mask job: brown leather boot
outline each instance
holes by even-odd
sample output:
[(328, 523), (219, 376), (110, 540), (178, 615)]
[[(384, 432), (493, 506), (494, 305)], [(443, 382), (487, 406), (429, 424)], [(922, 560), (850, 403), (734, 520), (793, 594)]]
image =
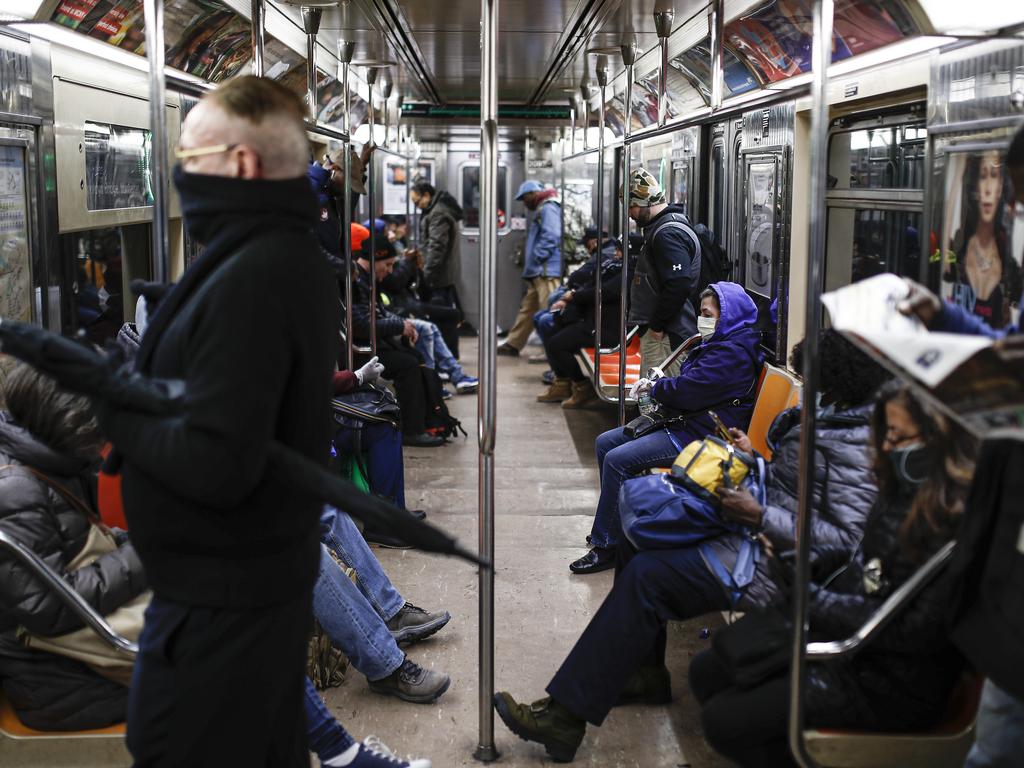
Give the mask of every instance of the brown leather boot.
[(572, 394), (572, 382), (568, 379), (560, 379), (556, 378), (547, 391), (536, 398), (537, 402), (555, 403), (559, 403), (569, 398)]
[(576, 409), (585, 407), (598, 399), (595, 391), (589, 379), (579, 382), (572, 382), (571, 386), (572, 390), (572, 396), (562, 402), (562, 407), (568, 409)]

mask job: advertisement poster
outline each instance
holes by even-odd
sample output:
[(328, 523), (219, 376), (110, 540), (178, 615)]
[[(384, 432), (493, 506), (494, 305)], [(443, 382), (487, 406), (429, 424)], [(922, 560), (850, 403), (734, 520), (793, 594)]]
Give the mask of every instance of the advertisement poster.
[(994, 149), (989, 151), (951, 154), (948, 158), (945, 184), (942, 261), (942, 290), (944, 297), (980, 317), (993, 328), (1002, 328), (1019, 317), (1019, 299), (1022, 291), (1021, 260), (1022, 242), (1014, 242), (1014, 199), (1011, 182), (1002, 161), (1000, 150)]
[[(710, 101), (711, 79), (711, 62), (710, 37), (703, 40), (669, 63), (684, 73), (694, 82), (698, 84), (704, 98)], [(757, 88), (758, 82), (750, 71), (730, 50), (726, 49), (724, 55), (725, 64), (724, 79), (728, 97), (744, 93)]]
[(744, 286), (750, 292), (768, 298), (772, 298), (774, 284), (773, 277), (774, 237), (776, 204), (776, 160), (760, 160), (749, 163), (747, 170), (746, 232)]
[[(385, 174), (383, 192), (383, 215), (405, 216), (407, 212), (406, 193), (406, 163), (398, 160), (393, 161), (387, 160), (385, 164)], [(432, 161), (421, 160), (417, 165), (412, 166), (412, 181), (423, 180), (433, 183), (433, 165)]]
[(31, 294), (32, 288), (29, 243), (25, 156), (23, 147), (0, 145), (0, 318), (31, 322)]

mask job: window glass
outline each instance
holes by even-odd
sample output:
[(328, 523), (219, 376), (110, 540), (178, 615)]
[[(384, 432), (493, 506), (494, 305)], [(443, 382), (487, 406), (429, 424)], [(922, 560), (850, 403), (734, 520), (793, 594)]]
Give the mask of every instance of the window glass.
[(151, 170), (152, 135), (149, 130), (86, 121), (84, 127), (84, 139), (86, 170), (86, 201), (88, 210), (124, 209), (152, 205), (154, 201)]
[[(467, 165), (462, 168), (461, 203), (465, 215), (464, 227), (468, 229), (479, 229), (480, 183), (480, 169), (478, 165)], [(497, 201), (499, 228), (504, 229), (508, 227), (508, 204), (507, 167), (499, 164), (497, 179)]]
[(923, 189), (926, 130), (923, 125), (898, 125), (836, 133), (831, 137), (829, 157), (829, 185), (831, 189), (877, 189), (881, 188), (912, 189)]
[(833, 288), (886, 272), (890, 272), (918, 279), (921, 272), (920, 237), (921, 213), (867, 208), (859, 209), (831, 207), (829, 211), (828, 230), (828, 287)]

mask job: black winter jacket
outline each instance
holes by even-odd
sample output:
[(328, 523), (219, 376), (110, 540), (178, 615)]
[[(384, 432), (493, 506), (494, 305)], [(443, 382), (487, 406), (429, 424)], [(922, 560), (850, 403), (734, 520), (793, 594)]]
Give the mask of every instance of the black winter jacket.
[[(929, 585), (853, 658), (809, 666), (808, 716), (814, 724), (871, 727), (899, 730), (921, 728), (934, 724), (941, 716), (964, 663), (947, 636), (946, 620), (953, 584), (949, 571)], [(812, 585), (808, 626), (816, 639), (843, 639), (854, 633), (922, 563), (910, 562), (900, 551), (899, 530), (914, 497), (906, 493), (894, 499), (879, 499), (866, 522), (863, 540), (852, 558), (844, 552), (819, 551), (816, 569), (825, 572), (838, 560), (849, 563), (825, 588)], [(868, 592), (864, 575), (868, 565), (873, 573), (880, 567), (880, 578), (868, 579), (878, 585), (874, 592)], [(934, 553), (945, 542), (936, 540), (923, 559)]]
[[(852, 553), (860, 539), (866, 519), (877, 495), (869, 451), (869, 417), (872, 405), (845, 410), (824, 409), (817, 418), (812, 543), (816, 552), (819, 548), (837, 549)], [(799, 473), (800, 409), (795, 408), (781, 413), (769, 430), (769, 444), (773, 446), (773, 457), (767, 468), (767, 500), (762, 521), (763, 532), (772, 542), (777, 553), (791, 550), (795, 547)], [(744, 610), (767, 603), (776, 590), (765, 558), (761, 558), (754, 578), (739, 603)], [(709, 542), (709, 547), (730, 572), (733, 568), (742, 539), (737, 535), (727, 535)]]
[[(25, 468), (33, 467), (90, 504), (93, 495), (90, 481), (83, 479), (88, 467), (81, 461), (55, 453), (13, 422), (7, 413), (0, 414), (0, 529), (36, 553), (101, 614), (109, 614), (145, 590), (147, 585), (142, 565), (131, 544), (123, 543), (117, 551), (102, 556), (92, 565), (70, 572), (65, 567), (84, 547), (91, 523), (59, 494)], [(40, 635), (64, 634), (83, 626), (76, 616), (43, 584), (12, 557), (0, 553), (0, 677), (13, 705), (28, 726), (44, 729), (99, 727), (124, 718), (124, 691), (81, 664), (54, 655), (24, 648), (14, 635), (18, 626)]]
[[(602, 280), (602, 346), (616, 345), (619, 333), (619, 311), (621, 292), (621, 283), (622, 261), (610, 255), (603, 255), (601, 268)], [(596, 260), (593, 258), (569, 275), (567, 286), (573, 293), (573, 299), (563, 312), (573, 311), (576, 317), (584, 321), (592, 328), (596, 325), (596, 300), (595, 280)], [(635, 263), (631, 260), (629, 269), (631, 274)]]
[(643, 227), (645, 241), (632, 282), (630, 301), (630, 325), (645, 325), (658, 332), (667, 331), (686, 338), (696, 333), (696, 316), (690, 298), (696, 289), (700, 274), (699, 254), (692, 240), (679, 228), (669, 225), (662, 227), (666, 217), (672, 214), (685, 215), (685, 208), (677, 204), (670, 204)]
[(439, 191), (424, 213), (420, 223), (420, 242), (423, 243), (424, 266), (423, 270), (427, 284), (431, 288), (445, 288), (453, 285), (458, 281), (460, 256), (458, 222), (464, 218), (464, 213), (454, 197), (444, 191)]
[[(352, 310), (354, 337), (359, 343), (367, 343), (370, 338), (370, 299), (372, 289), (369, 272), (356, 263), (353, 285), (353, 306)], [(378, 287), (376, 307), (376, 329), (378, 337), (401, 336), (404, 326), (404, 319), (390, 310)]]

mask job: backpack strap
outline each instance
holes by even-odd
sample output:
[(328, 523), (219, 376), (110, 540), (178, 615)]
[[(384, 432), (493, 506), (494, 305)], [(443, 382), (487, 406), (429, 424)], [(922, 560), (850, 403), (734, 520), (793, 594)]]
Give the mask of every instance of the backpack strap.
[(692, 263), (691, 272), (691, 278), (694, 282), (694, 288), (700, 277), (702, 262), (702, 250), (698, 236), (689, 224), (688, 220), (683, 214), (675, 213), (669, 213), (651, 232), (649, 236), (645, 233), (645, 248), (651, 248), (657, 236), (665, 229), (677, 229), (683, 232), (693, 243), (695, 256)]

